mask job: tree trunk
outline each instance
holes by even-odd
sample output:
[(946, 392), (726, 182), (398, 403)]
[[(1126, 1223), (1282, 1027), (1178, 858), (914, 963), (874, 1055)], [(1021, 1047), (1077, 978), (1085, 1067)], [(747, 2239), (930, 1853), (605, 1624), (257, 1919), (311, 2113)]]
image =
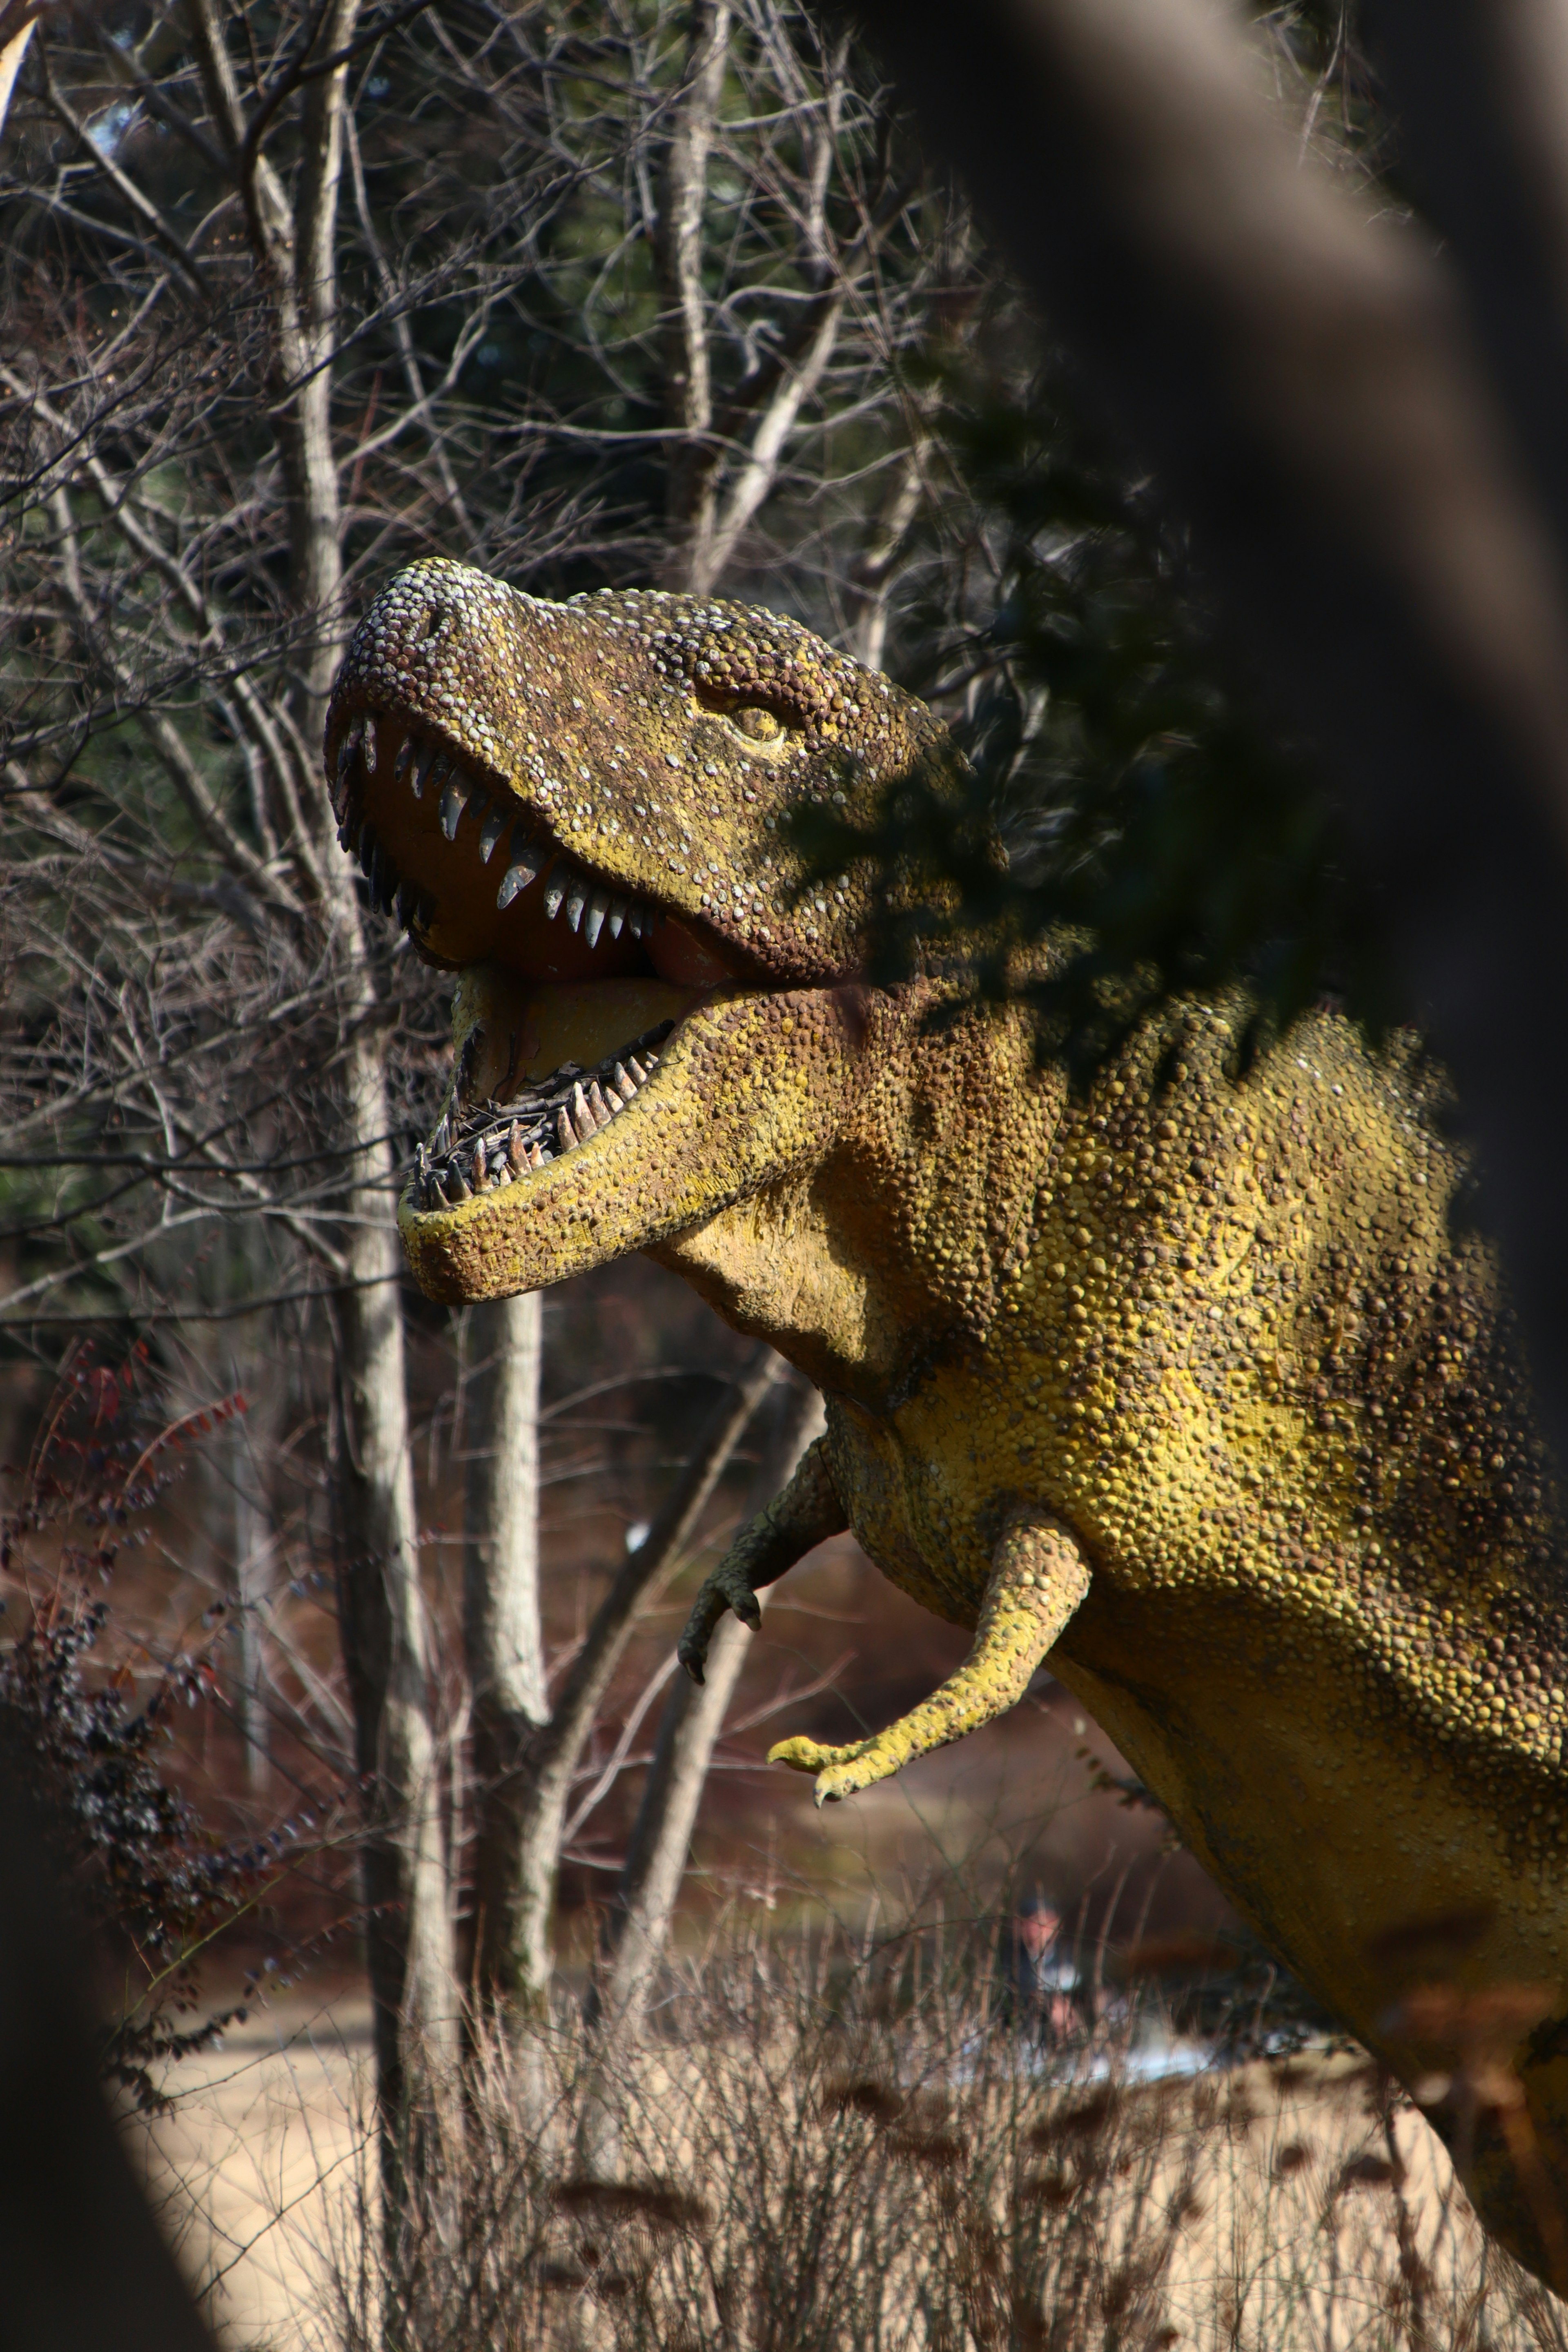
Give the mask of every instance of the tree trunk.
[[(701, 1685), (679, 1675), (666, 1704), (654, 1755), (613, 1908), (606, 1921), (601, 1966), (588, 1995), (587, 2020), (606, 2038), (631, 2047), (640, 2038), (647, 2005), (685, 1868), (696, 1816), (712, 1753), (753, 1635), (736, 1616), (725, 1617), (710, 1641)], [(749, 1504), (750, 1514), (762, 1509), (787, 1485), (805, 1450), (823, 1431), (823, 1402), (817, 1391), (796, 1381), (787, 1390), (778, 1427), (763, 1453)], [(758, 1608), (765, 1608), (770, 1594), (757, 1592)]]
[(513, 2029), (542, 2015), (551, 1970), (550, 1931), (567, 1798), (574, 1771), (644, 1600), (677, 1566), (738, 1441), (783, 1366), (780, 1359), (764, 1344), (754, 1349), (737, 1379), (717, 1402), (699, 1437), (693, 1454), (639, 1549), (627, 1559), (597, 1612), (563, 1686), (553, 1718), (535, 1737), (519, 1777), (513, 1938), (500, 1990)]
[[(261, 1696), (261, 1611), (268, 1576), (272, 1531), (260, 1456), (272, 1433), (265, 1403), (252, 1393), (247, 1414), (231, 1423), (229, 1439), (233, 1546), (233, 1683), (235, 1720), (242, 1748), (242, 1768), (247, 1790), (253, 1798), (260, 1798), (268, 1778), (268, 1726)], [(245, 1385), (236, 1376), (231, 1385)]]
[(539, 1399), (542, 1360), (542, 1298), (535, 1293), (475, 1307), (468, 1321), (475, 1362), (468, 1382), (464, 1620), (466, 1660), (472, 1700), (474, 1946), (472, 1980), (479, 2012), (493, 2011), (508, 1993), (517, 1936), (520, 1771), (529, 1741), (549, 1718), (539, 1600)]
[(715, 470), (719, 454), (712, 441), (713, 413), (706, 294), (703, 278), (703, 224), (709, 162), (716, 131), (728, 54), (730, 15), (727, 0), (700, 0), (694, 16), (685, 84), (675, 110), (660, 193), (654, 256), (665, 312), (665, 375), (667, 412), (676, 436), (668, 458), (668, 517), (672, 534), (671, 584), (685, 588), (689, 573), (704, 569), (715, 515)]
[[(357, 1761), (364, 1784), (363, 1886), (384, 2187), (392, 2210), (401, 2197), (411, 2149), (418, 2148), (409, 2102), (420, 2074), (444, 2073), (456, 2055), (458, 2012), (426, 1612), (420, 1581), (411, 1454), (408, 1441), (399, 1245), (388, 1209), (391, 1150), (382, 1140), (361, 1150), (346, 1211), (348, 1277), (338, 1317), (336, 1503), (340, 1542), (339, 1596), (341, 1639), (355, 1715)], [(355, 1137), (385, 1137), (389, 1121), (383, 1067), (375, 1040), (364, 1031), (348, 1056), (349, 1129)]]
[[(299, 811), (281, 809), (279, 825), (318, 903), (323, 943), (339, 973), (344, 1036), (341, 1142), (351, 1157), (342, 1202), (343, 1287), (337, 1314), (334, 1508), (339, 1546), (340, 1636), (353, 1705), (364, 1806), (363, 1888), (387, 2224), (394, 2224), (411, 2154), (423, 2143), (406, 2105), (415, 2078), (428, 2066), (443, 2072), (455, 2052), (458, 2004), (425, 1607), (420, 1586), (399, 1286), (404, 1275), (391, 1212), (395, 1172), (383, 1055), (386, 1045), (352, 867), (335, 841), (320, 777), (301, 774)], [(305, 83), (298, 154), (287, 185), (252, 133), (218, 10), (198, 0), (190, 16), (207, 97), (235, 167), (248, 234), (268, 299), (276, 397), (270, 414), (287, 493), (289, 593), (310, 631), (295, 670), (295, 740), (315, 746), (343, 637), (342, 515), (331, 416), (337, 312), (336, 241), (349, 68), (343, 58), (358, 21), (358, 0), (328, 0), (313, 27), (322, 68)]]

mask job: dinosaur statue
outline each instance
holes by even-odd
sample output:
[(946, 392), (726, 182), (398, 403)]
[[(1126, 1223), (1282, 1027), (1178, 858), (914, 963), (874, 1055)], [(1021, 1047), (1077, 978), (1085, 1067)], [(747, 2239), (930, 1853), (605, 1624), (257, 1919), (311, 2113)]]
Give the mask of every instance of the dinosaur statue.
[(431, 1297), (472, 1301), (550, 1284), (637, 1248), (680, 1272), (741, 1332), (768, 1337), (826, 1395), (827, 1433), (702, 1589), (681, 1647), (693, 1672), (724, 1608), (756, 1622), (755, 1591), (846, 1525), (892, 1581), (976, 1637), (966, 1664), (901, 1721), (847, 1747), (790, 1738), (773, 1754), (842, 1798), (1010, 1707), (1047, 1660), (1166, 1806), (1183, 1838), (1261, 1935), (1406, 2084), (1454, 2078), (1447, 2129), (1473, 2137), (1472, 2193), (1486, 2223), (1542, 2275), (1563, 2275), (1559, 2199), (1568, 2188), (1568, 1817), (1561, 1769), (1568, 1700), (1562, 1527), (1508, 1307), (1489, 1245), (1450, 1210), (1468, 1178), (1445, 1128), (1443, 1081), (1412, 1044), (1374, 1057), (1333, 1012), (1307, 1018), (1241, 1080), (1233, 1075), (1237, 1002), (1179, 1002), (1151, 1016), (1078, 1097), (1040, 1045), (1029, 1007), (978, 1003), (951, 969), (882, 989), (862, 982), (868, 883), (855, 870), (810, 887), (784, 813), (809, 802), (868, 817), (885, 780), (919, 770), (940, 785), (960, 755), (921, 703), (764, 609), (648, 592), (540, 602), (476, 572), (435, 560), (398, 573), (360, 625), (326, 725), (326, 769), (343, 837), (426, 961), (456, 973), (454, 1083), (399, 1209), (409, 1262)]

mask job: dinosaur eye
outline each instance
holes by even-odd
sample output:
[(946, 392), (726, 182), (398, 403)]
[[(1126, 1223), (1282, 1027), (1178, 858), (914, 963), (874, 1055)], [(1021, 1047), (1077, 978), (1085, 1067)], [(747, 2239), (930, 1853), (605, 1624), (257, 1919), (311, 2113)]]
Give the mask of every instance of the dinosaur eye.
[(795, 711), (787, 699), (782, 701), (772, 697), (766, 702), (746, 698), (748, 689), (701, 677), (693, 680), (693, 697), (699, 708), (719, 718), (760, 751), (784, 752), (792, 737), (803, 732), (808, 723), (805, 713)]

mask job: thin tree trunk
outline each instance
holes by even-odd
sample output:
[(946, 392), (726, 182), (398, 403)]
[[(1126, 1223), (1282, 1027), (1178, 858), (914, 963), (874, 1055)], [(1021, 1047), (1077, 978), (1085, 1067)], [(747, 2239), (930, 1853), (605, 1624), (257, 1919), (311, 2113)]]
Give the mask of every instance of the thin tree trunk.
[[(362, 1151), (348, 1203), (348, 1275), (338, 1325), (338, 1457), (334, 1485), (340, 1534), (339, 1630), (355, 1716), (357, 1761), (364, 1787), (363, 1886), (384, 2189), (392, 2219), (423, 2142), (410, 2105), (420, 2076), (444, 2074), (456, 2055), (458, 2010), (426, 1617), (420, 1581), (411, 1454), (408, 1441), (399, 1246), (388, 1210), (387, 1147), (380, 1142)], [(384, 1138), (389, 1121), (383, 1066), (374, 1042), (363, 1033), (349, 1059), (350, 1133)]]
[(472, 1701), (474, 1948), (471, 1982), (481, 2014), (505, 1999), (517, 1937), (520, 1770), (530, 1738), (549, 1720), (539, 1599), (539, 1401), (542, 1359), (542, 1298), (536, 1292), (473, 1308), (468, 1334), (476, 1361), (468, 1381), (464, 1625), (466, 1659)]
[(709, 163), (716, 130), (728, 54), (730, 11), (726, 0), (700, 0), (695, 13), (686, 81), (675, 114), (662, 184), (654, 252), (666, 313), (666, 403), (670, 422), (680, 437), (671, 445), (668, 472), (668, 513), (673, 534), (672, 584), (686, 587), (689, 575), (704, 571), (715, 515), (715, 478), (719, 453), (712, 441), (713, 415), (706, 291), (703, 279), (703, 222)]
[(889, 588), (900, 555), (918, 512), (925, 487), (921, 476), (926, 437), (922, 433), (899, 460), (846, 583), (846, 606), (849, 617), (847, 647), (868, 669), (880, 670), (885, 650)]
[(627, 1559), (596, 1615), (565, 1679), (552, 1721), (535, 1737), (518, 1777), (515, 1927), (504, 1981), (498, 1989), (513, 2028), (542, 2016), (551, 1972), (550, 1929), (571, 1779), (644, 1600), (674, 1570), (695, 1532), (702, 1511), (756, 1408), (782, 1370), (782, 1361), (765, 1343), (754, 1350), (733, 1384), (718, 1400), (699, 1437), (693, 1454), (639, 1549)]
[[(651, 1764), (612, 1911), (606, 1920), (602, 1964), (588, 1994), (587, 2017), (606, 2039), (629, 2047), (640, 2040), (649, 1993), (663, 1952), (713, 1750), (753, 1636), (738, 1617), (728, 1615), (710, 1639), (701, 1686), (684, 1675), (678, 1676), (666, 1705)], [(787, 1485), (805, 1452), (822, 1432), (825, 1415), (819, 1392), (802, 1382), (794, 1382), (781, 1401), (785, 1410), (763, 1456), (750, 1499), (750, 1513), (762, 1509)], [(765, 1589), (755, 1595), (761, 1610), (771, 1596)]]
[[(279, 826), (318, 899), (326, 945), (339, 971), (347, 1044), (342, 1073), (342, 1144), (353, 1158), (342, 1201), (344, 1285), (337, 1318), (334, 1511), (339, 1548), (340, 1636), (353, 1706), (366, 1822), (363, 1876), (387, 2224), (394, 2228), (411, 2157), (424, 2143), (407, 2105), (415, 2079), (428, 2063), (441, 2072), (455, 2053), (458, 2006), (435, 1722), (408, 1436), (399, 1250), (391, 1213), (395, 1173), (378, 1004), (351, 866), (335, 841), (319, 777), (301, 774), (299, 800)], [(264, 273), (274, 339), (274, 429), (287, 493), (290, 596), (311, 630), (299, 664), (292, 717), (295, 741), (316, 745), (343, 635), (342, 510), (331, 421), (337, 308), (336, 243), (347, 97), (347, 63), (317, 73), (306, 83), (297, 163), (288, 187), (250, 131), (216, 0), (190, 0), (190, 21), (208, 100), (234, 163), (253, 251)], [(355, 32), (360, 0), (328, 0), (314, 26), (317, 57), (342, 59)]]
[(267, 1717), (261, 1702), (260, 1613), (271, 1547), (272, 1529), (258, 1456), (271, 1434), (267, 1423), (265, 1403), (252, 1393), (247, 1414), (231, 1423), (230, 1441), (233, 1549), (233, 1648), (235, 1718), (242, 1747), (242, 1769), (247, 1790), (253, 1798), (263, 1793), (268, 1775)]

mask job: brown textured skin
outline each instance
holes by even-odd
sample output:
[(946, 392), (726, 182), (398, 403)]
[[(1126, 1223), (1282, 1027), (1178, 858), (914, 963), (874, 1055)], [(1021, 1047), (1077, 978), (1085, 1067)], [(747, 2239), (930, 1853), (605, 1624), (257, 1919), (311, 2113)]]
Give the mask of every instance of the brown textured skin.
[[(1449, 1214), (1466, 1173), (1440, 1129), (1441, 1082), (1407, 1050), (1375, 1060), (1332, 1013), (1308, 1019), (1241, 1084), (1228, 1073), (1238, 1006), (1206, 1002), (1167, 1009), (1075, 1100), (1019, 1006), (930, 1025), (940, 978), (879, 992), (854, 983), (858, 888), (792, 915), (789, 860), (766, 820), (805, 791), (870, 797), (869, 768), (953, 758), (928, 714), (795, 632), (790, 689), (817, 720), (762, 773), (731, 719), (701, 708), (704, 614), (725, 614), (738, 695), (777, 687), (776, 638), (732, 654), (757, 625), (744, 607), (605, 597), (551, 612), (455, 566), (423, 566), (394, 584), (350, 653), (329, 730), (329, 753), (357, 710), (441, 711), (447, 736), (612, 880), (653, 893), (747, 961), (750, 979), (718, 992), (678, 1029), (647, 1100), (537, 1178), (439, 1215), (401, 1212), (411, 1263), (434, 1296), (473, 1298), (543, 1284), (637, 1246), (681, 1272), (737, 1329), (768, 1337), (825, 1391), (831, 1481), (862, 1546), (897, 1584), (955, 1623), (978, 1622), (999, 1540), (1021, 1512), (1071, 1533), (1089, 1581), (1049, 1661), (1161, 1798), (1190, 1846), (1263, 1936), (1407, 2084), (1452, 2066), (1453, 2051), (1403, 2030), (1395, 2003), (1415, 1983), (1554, 1988), (1549, 2018), (1513, 2047), (1541, 2155), (1559, 2192), (1568, 2181), (1568, 2018), (1563, 1744), (1568, 1712), (1561, 1527), (1492, 1253)], [(1472, 2189), (1488, 2225), (1544, 2273), (1544, 2241), (1496, 2130), (1483, 2120)], [(522, 664), (546, 678), (525, 718), (569, 730), (592, 772), (573, 798), (540, 799), (519, 751)], [(440, 705), (408, 614), (435, 593), (463, 612), (442, 625), (463, 702)], [(646, 819), (626, 823), (626, 788), (604, 777), (606, 740), (636, 745)], [(739, 919), (709, 877), (747, 880)], [(624, 689), (613, 726), (594, 715), (608, 680)]]

